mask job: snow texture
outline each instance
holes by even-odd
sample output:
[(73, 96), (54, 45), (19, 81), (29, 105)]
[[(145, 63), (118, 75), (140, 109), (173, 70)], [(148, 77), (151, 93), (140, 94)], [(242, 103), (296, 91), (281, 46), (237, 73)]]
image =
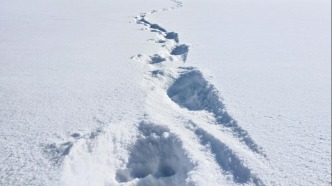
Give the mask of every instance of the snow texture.
[[(301, 119), (302, 105), (297, 104), (302, 100), (294, 101), (295, 111), (273, 101), (273, 110), (264, 95), (284, 94), (276, 79), (287, 64), (281, 62), (269, 66), (259, 60), (259, 54), (249, 55), (251, 48), (252, 40), (233, 33), (256, 34), (254, 18), (268, 24), (269, 20), (260, 15), (264, 8), (279, 8), (287, 2), (262, 2), (255, 0), (247, 7), (242, 5), (242, 0), (229, 1), (149, 0), (142, 2), (132, 0), (120, 1), (90, 0), (52, 1), (34, 0), (28, 3), (22, 0), (3, 2), (0, 8), (0, 72), (0, 143), (4, 149), (0, 155), (0, 185), (136, 185), (140, 186), (231, 185), (331, 185), (331, 144), (330, 127), (331, 117), (330, 98), (325, 97), (331, 93), (326, 82), (330, 82), (330, 70), (320, 70), (329, 66), (330, 54), (326, 54), (325, 47), (332, 48), (320, 39), (317, 45), (317, 69), (312, 70), (309, 62), (304, 60), (303, 65), (316, 75), (321, 72), (319, 88), (323, 93), (311, 92), (308, 97), (315, 96), (324, 109), (312, 110), (306, 114), (317, 116), (309, 125)], [(264, 90), (258, 84), (275, 84), (278, 89)], [(323, 29), (330, 21), (323, 13), (316, 15), (315, 20), (324, 16)], [(250, 100), (250, 94), (261, 96), (264, 103)], [(324, 0), (319, 0), (317, 6), (326, 12), (325, 4)], [(276, 14), (267, 14), (267, 18), (278, 20), (274, 16), (279, 14), (278, 10)], [(268, 114), (266, 120), (261, 118), (257, 111)], [(274, 107), (286, 110), (278, 116)], [(244, 64), (242, 55), (248, 57), (248, 64)], [(291, 11), (295, 0), (284, 11)], [(282, 47), (276, 47), (275, 52), (284, 52)], [(298, 7), (307, 8), (309, 0)], [(292, 117), (286, 117), (289, 110), (294, 111)], [(256, 32), (265, 38), (263, 29)], [(256, 38), (258, 44), (269, 45)], [(244, 84), (237, 79), (249, 79)], [(249, 48), (237, 50), (242, 45)], [(285, 77), (297, 78), (287, 73)], [(288, 40), (292, 45), (298, 41)], [(302, 52), (307, 49), (293, 49)], [(236, 87), (238, 82), (244, 87)], [(287, 90), (293, 93), (296, 88)], [(240, 21), (245, 27), (238, 26)], [(144, 12), (129, 18), (138, 12)], [(270, 53), (272, 58), (278, 55)], [(289, 81), (281, 77), (282, 82)], [(234, 9), (238, 14), (231, 13)], [(324, 39), (331, 37), (324, 35)]]

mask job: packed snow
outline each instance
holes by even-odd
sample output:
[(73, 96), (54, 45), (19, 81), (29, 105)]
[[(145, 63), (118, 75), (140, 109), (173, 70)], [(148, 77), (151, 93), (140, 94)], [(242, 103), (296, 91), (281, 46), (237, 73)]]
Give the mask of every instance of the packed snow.
[(140, 186), (227, 185), (331, 185), (331, 2), (327, 0), (253, 1), (235, 0), (147, 0), (143, 1), (71, 0), (30, 0), (1, 0), (0, 15), (0, 141), (2, 148), (0, 155), (0, 185), (136, 185)]

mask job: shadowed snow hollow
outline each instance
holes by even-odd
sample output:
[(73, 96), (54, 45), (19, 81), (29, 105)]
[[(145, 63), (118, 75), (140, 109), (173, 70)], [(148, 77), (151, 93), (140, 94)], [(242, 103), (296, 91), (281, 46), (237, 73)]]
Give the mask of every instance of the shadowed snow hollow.
[(131, 149), (129, 159), (125, 169), (118, 170), (116, 174), (116, 180), (121, 183), (122, 182), (138, 181), (136, 185), (180, 185), (186, 185), (188, 184), (186, 180), (188, 172), (193, 168), (193, 164), (189, 160), (182, 148), (182, 144), (176, 136), (170, 133), (168, 129), (150, 124), (142, 122), (138, 129), (142, 136), (137, 140)]
[(252, 150), (258, 153), (263, 154), (260, 148), (251, 138), (248, 133), (248, 132), (241, 128), (238, 124), (227, 112), (221, 98), (219, 97), (219, 93), (214, 86), (205, 80), (201, 72), (197, 70), (190, 70), (190, 71), (183, 73), (169, 88), (167, 92), (168, 96), (176, 103), (182, 107), (189, 109), (187, 110), (196, 111), (205, 110), (209, 112), (213, 113), (218, 123), (223, 125), (223, 126), (231, 128), (235, 136), (239, 138)]

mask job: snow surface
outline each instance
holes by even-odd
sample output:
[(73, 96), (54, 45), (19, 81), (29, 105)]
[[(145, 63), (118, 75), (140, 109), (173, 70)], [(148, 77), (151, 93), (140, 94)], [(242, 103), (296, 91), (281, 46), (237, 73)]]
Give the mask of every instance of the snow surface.
[(212, 185), (331, 185), (331, 175), (331, 2), (324, 0), (260, 1), (228, 0), (183, 0), (179, 1), (157, 0), (133, 1), (80, 0), (34, 0), (28, 1), (18, 0), (6, 1), (2, 0), (0, 8), (0, 142), (2, 149), (0, 156), (0, 185)]

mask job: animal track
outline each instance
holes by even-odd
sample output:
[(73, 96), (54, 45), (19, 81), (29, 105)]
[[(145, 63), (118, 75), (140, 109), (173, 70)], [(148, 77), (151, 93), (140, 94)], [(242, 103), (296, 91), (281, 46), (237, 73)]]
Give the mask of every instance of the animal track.
[(139, 179), (139, 185), (185, 185), (188, 172), (193, 168), (193, 165), (188, 158), (182, 148), (182, 142), (166, 128), (143, 122), (139, 125), (138, 129), (142, 135), (133, 146), (130, 151), (130, 156), (126, 168), (118, 170), (116, 176), (116, 180), (119, 182), (128, 182), (134, 179)]
[(53, 162), (54, 165), (60, 165), (62, 162), (65, 156), (69, 154), (71, 149), (73, 145), (73, 143), (71, 142), (66, 142), (59, 145), (58, 145), (54, 143), (45, 145), (43, 148), (44, 149), (44, 153), (47, 155), (51, 162)]
[[(148, 21), (146, 21), (145, 14), (137, 17), (137, 24), (143, 24), (146, 28), (152, 32), (157, 32), (159, 38), (165, 38), (159, 43), (164, 43), (161, 47), (161, 51), (167, 51), (168, 53), (161, 58), (157, 54), (154, 60), (152, 56), (146, 57), (142, 56), (138, 56), (138, 58), (151, 64), (153, 64), (164, 61), (163, 59), (172, 61), (178, 69), (174, 71), (180, 75), (166, 90), (168, 97), (182, 108), (186, 109), (190, 112), (206, 111), (213, 114), (215, 123), (221, 125), (226, 128), (230, 129), (235, 139), (241, 142), (253, 152), (265, 156), (261, 148), (255, 143), (246, 130), (239, 126), (238, 122), (231, 117), (226, 110), (221, 98), (218, 90), (210, 83), (206, 80), (200, 71), (192, 67), (184, 66), (180, 66), (179, 63), (185, 63), (189, 52), (189, 46), (185, 44), (180, 43), (179, 38), (179, 34), (175, 32), (169, 32), (164, 28), (157, 24), (153, 24)], [(219, 139), (208, 133), (202, 128), (196, 127), (194, 132), (199, 138), (201, 145), (208, 146), (209, 151), (214, 154), (220, 168), (226, 174), (230, 174), (232, 177), (234, 182), (240, 184), (248, 184), (263, 185), (262, 181), (256, 176), (251, 173), (251, 171), (233, 151), (231, 146), (227, 146)], [(166, 69), (171, 69), (175, 66), (169, 66), (165, 62), (159, 66), (155, 66), (154, 70), (150, 71), (151, 77), (157, 77), (164, 76), (160, 80), (174, 77)], [(173, 1), (176, 3), (176, 7), (181, 7), (182, 3), (178, 1)], [(148, 170), (149, 174), (144, 174), (144, 177), (155, 174)], [(131, 175), (131, 179), (136, 176)], [(161, 81), (162, 86), (164, 86)]]
[(48, 144), (41, 144), (44, 153), (47, 158), (56, 165), (60, 165), (65, 157), (70, 154), (72, 148), (76, 141), (82, 138), (87, 140), (91, 140), (95, 138), (102, 133), (102, 129), (98, 128), (96, 130), (90, 133), (83, 135), (82, 135), (78, 133), (74, 133), (69, 136), (73, 138), (71, 141), (69, 141), (59, 144), (54, 143)]
[(159, 63), (165, 61), (166, 61), (166, 59), (157, 54), (156, 54), (152, 56), (151, 55), (151, 60), (150, 63), (152, 64)]
[(179, 42), (179, 38), (178, 33), (172, 32), (168, 32), (165, 37), (167, 39), (174, 40), (177, 44)]
[(232, 175), (234, 182), (238, 183), (243, 184), (251, 182), (255, 184), (256, 185), (263, 185), (263, 184), (256, 176), (251, 173), (250, 169), (246, 167), (243, 163), (238, 157), (230, 148), (210, 134), (201, 128), (197, 127), (195, 131), (196, 135), (199, 137), (201, 144), (207, 146), (210, 150), (215, 156), (215, 158), (222, 170)]
[(137, 18), (136, 17), (137, 21), (135, 21), (139, 24), (142, 24), (151, 29), (149, 30), (155, 32), (157, 31), (161, 33), (165, 33), (167, 32), (166, 29), (165, 29), (159, 25), (157, 24), (153, 24), (148, 21), (144, 18), (145, 16), (145, 14), (142, 15)]
[(181, 56), (183, 62), (185, 62), (186, 61), (189, 50), (189, 46), (184, 44), (180, 44), (182, 45), (177, 45), (172, 49), (170, 54), (172, 55)]
[(147, 56), (143, 54), (140, 54), (133, 56), (130, 58), (140, 62), (144, 62), (152, 64), (160, 63), (167, 60), (166, 59), (166, 58), (163, 57), (157, 54), (151, 56)]
[(204, 110), (213, 111), (220, 108), (222, 109), (223, 107), (219, 101), (219, 98), (213, 86), (208, 84), (208, 83), (203, 77), (201, 73), (197, 70), (193, 70), (184, 73), (170, 86), (167, 92), (168, 96), (175, 102), (181, 106), (186, 108), (190, 110)]
[[(136, 21), (137, 24), (141, 24), (145, 26), (145, 30), (149, 30), (150, 32), (154, 32), (158, 33), (161, 37), (165, 38), (165, 40), (160, 40), (151, 39), (153, 40), (157, 43), (164, 43), (168, 41), (173, 41), (176, 43), (174, 44), (169, 44), (171, 45), (166, 48), (170, 48), (170, 58), (171, 56), (171, 55), (176, 56), (180, 56), (182, 62), (186, 61), (189, 50), (189, 46), (184, 44), (178, 44), (179, 42), (179, 37), (178, 33), (174, 32), (167, 32), (167, 30), (159, 25), (160, 24), (151, 23), (145, 19), (146, 14), (142, 14), (139, 16), (135, 17)], [(176, 2), (178, 6), (183, 4)], [(163, 45), (164, 48), (167, 45)], [(155, 11), (153, 13), (157, 12), (159, 11)]]
[(189, 46), (184, 44), (180, 44), (182, 45), (178, 45), (174, 47), (174, 48), (173, 50), (172, 48), (171, 55), (185, 55), (187, 54), (189, 50)]
[(209, 112), (213, 113), (218, 123), (226, 127), (231, 128), (235, 136), (245, 143), (249, 148), (258, 153), (262, 153), (260, 147), (252, 140), (247, 131), (241, 128), (233, 118), (228, 114), (216, 88), (205, 80), (201, 72), (197, 70), (189, 70), (181, 75), (169, 88), (167, 91), (168, 96), (176, 103), (182, 107), (186, 108), (189, 110), (196, 111), (205, 110)]
[[(244, 160), (260, 161), (252, 157), (259, 156), (255, 153), (264, 155), (260, 148), (249, 135), (247, 131), (241, 128), (238, 124), (227, 112), (217, 89), (205, 79), (202, 73), (195, 68), (184, 65), (187, 59), (190, 46), (179, 42), (179, 33), (169, 32), (163, 27), (158, 24), (149, 22), (146, 18), (146, 14), (152, 14), (162, 11), (171, 10), (183, 6), (181, 2), (173, 0), (177, 4), (169, 9), (156, 10), (136, 16), (134, 22), (143, 26), (145, 30), (155, 33), (157, 37), (151, 40), (160, 45), (160, 51), (153, 55), (137, 54), (130, 58), (141, 63), (145, 72), (144, 83), (142, 83), (147, 92), (146, 113), (142, 114), (145, 118), (139, 125), (133, 124), (129, 127), (125, 125), (112, 126), (107, 134), (100, 129), (85, 135), (74, 133), (70, 136), (71, 141), (57, 145), (51, 144), (44, 146), (44, 151), (55, 164), (59, 165), (68, 154), (75, 156), (67, 159), (71, 163), (66, 170), (75, 175), (77, 170), (77, 166), (88, 160), (92, 161), (88, 167), (96, 168), (80, 173), (85, 176), (87, 171), (89, 176), (102, 175), (105, 181), (110, 181), (111, 185), (136, 185), (140, 186), (153, 185), (163, 186), (202, 185), (195, 182), (195, 179), (202, 180), (202, 175), (209, 176), (215, 181), (210, 183), (219, 185), (220, 172), (225, 178), (224, 182), (243, 185), (247, 184), (263, 185), (262, 178), (258, 178)], [(192, 122), (192, 128), (187, 127), (187, 122), (191, 121), (193, 115), (199, 121), (203, 121), (198, 126)], [(206, 174), (205, 162), (214, 168), (211, 175)], [(229, 128), (233, 135), (226, 134), (222, 129)], [(107, 165), (99, 172), (99, 166), (96, 162)], [(157, 112), (166, 108), (171, 110), (161, 114)], [(151, 120), (146, 119), (150, 115), (157, 115)], [(220, 138), (218, 134), (224, 134), (228, 137)], [(205, 123), (205, 117), (213, 118)], [(106, 134), (99, 138), (95, 138), (102, 133)], [(199, 173), (200, 169), (205, 170), (203, 174)], [(163, 126), (155, 124), (163, 122)], [(193, 140), (192, 144), (185, 140)], [(110, 174), (104, 173), (111, 169)], [(181, 134), (183, 129), (186, 135)], [(72, 148), (77, 142), (79, 145)], [(231, 146), (237, 143), (237, 147)], [(249, 154), (247, 160), (245, 154)], [(82, 156), (81, 152), (86, 152)]]
[(168, 32), (166, 30), (157, 24), (150, 24), (150, 28), (161, 32)]
[(164, 76), (165, 73), (163, 71), (159, 70), (153, 70), (155, 71), (151, 71), (151, 75), (154, 77), (157, 77), (159, 75)]

